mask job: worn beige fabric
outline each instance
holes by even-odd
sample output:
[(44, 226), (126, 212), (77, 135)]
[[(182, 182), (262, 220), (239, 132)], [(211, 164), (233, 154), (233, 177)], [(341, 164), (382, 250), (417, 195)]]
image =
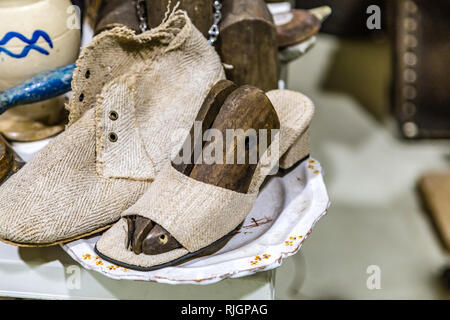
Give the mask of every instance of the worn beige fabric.
[(270, 170), (275, 166), (279, 166), (283, 168), (288, 168), (303, 158), (310, 153), (309, 132), (307, 129), (311, 123), (314, 113), (314, 105), (310, 99), (301, 93), (289, 90), (273, 90), (266, 93), (278, 115), (280, 121), (281, 127), (280, 133), (276, 140), (271, 144), (268, 151), (272, 151), (271, 155), (266, 161), (265, 157), (268, 153), (264, 155), (258, 164), (252, 181), (249, 188), (250, 192), (254, 192), (258, 190), (269, 172), (276, 175), (276, 172)]
[[(212, 86), (225, 77), (218, 55), (201, 34), (191, 26), (192, 36), (188, 37), (180, 49), (184, 52), (181, 56), (178, 50), (168, 50), (163, 56), (155, 58), (151, 65), (128, 81), (132, 97), (134, 101), (134, 124), (130, 123), (124, 126), (131, 128), (133, 125), (139, 128), (136, 134), (145, 139), (140, 139), (145, 149), (140, 153), (147, 156), (155, 166), (155, 172), (161, 170), (163, 162), (167, 159), (168, 154), (174, 154), (179, 151), (204, 99)], [(108, 126), (107, 130), (100, 130), (97, 135), (98, 147), (98, 172), (105, 176), (116, 176), (109, 168), (117, 169), (117, 159), (119, 154), (131, 150), (126, 143), (121, 143), (123, 134), (121, 125), (122, 121), (127, 121), (125, 113), (133, 111), (128, 108), (121, 111), (117, 120), (112, 122), (109, 118), (110, 111), (118, 111), (115, 105), (102, 106), (97, 114), (99, 125)], [(118, 142), (112, 143), (107, 136), (111, 131), (118, 134)], [(149, 171), (141, 176), (134, 176), (131, 171), (129, 177), (144, 179), (148, 177), (154, 178)], [(117, 177), (127, 177), (122, 173), (117, 172)], [(128, 142), (132, 143), (131, 137), (124, 137)]]
[[(104, 233), (97, 243), (96, 248), (102, 255), (116, 261), (131, 265), (142, 267), (158, 266), (208, 246), (234, 230), (245, 218), (250, 211), (255, 201), (261, 185), (270, 170), (270, 165), (276, 165), (282, 155), (288, 151), (292, 154), (289, 159), (294, 163), (306, 156), (309, 152), (309, 147), (298, 142), (309, 144), (309, 138), (304, 137), (309, 134), (307, 130), (313, 117), (314, 107), (311, 101), (301, 93), (285, 90), (278, 90), (267, 93), (279, 117), (281, 126), (279, 138), (274, 140), (269, 149), (273, 156), (266, 160), (266, 166), (262, 165), (264, 156), (258, 165), (248, 193), (244, 194), (200, 182), (181, 174), (168, 163), (142, 197), (132, 206), (124, 212), (122, 216), (137, 215), (147, 217), (163, 227), (182, 244), (185, 248), (158, 255), (135, 254), (127, 248), (127, 224), (123, 218), (110, 229)], [(299, 157), (294, 162), (293, 155)], [(295, 146), (296, 150), (289, 148)]]
[(2, 185), (0, 189), (0, 238), (13, 242), (27, 244), (31, 243), (46, 244), (84, 234), (113, 223), (121, 214), (125, 210), (135, 202), (149, 186), (150, 182), (121, 179), (107, 179), (97, 176), (95, 168), (95, 133), (94, 110), (92, 109), (85, 113), (79, 121), (57, 137), (32, 160)]
[[(137, 37), (125, 28), (114, 29), (106, 41), (116, 49), (104, 52), (107, 56), (115, 50), (122, 50), (126, 56), (117, 55), (122, 65), (113, 67), (115, 76), (101, 88), (97, 98), (88, 105), (77, 103), (79, 97), (75, 95), (70, 105), (72, 123), (65, 132), (56, 138), (19, 172), (0, 187), (0, 239), (19, 244), (50, 244), (81, 236), (111, 224), (144, 193), (170, 156), (170, 152), (181, 143), (171, 138), (175, 130), (189, 130), (210, 88), (218, 81), (224, 78), (224, 72), (218, 55), (183, 12), (174, 12), (162, 26)], [(93, 72), (97, 66), (97, 48), (92, 48), (92, 56), (84, 56), (78, 64), (78, 77), (88, 69), (92, 71), (89, 79), (74, 79), (75, 90), (98, 89)], [(101, 38), (93, 41), (102, 49)], [(99, 58), (100, 64), (107, 68), (104, 61)], [(110, 139), (112, 132), (116, 139)], [(94, 94), (90, 92), (86, 97)]]
[(308, 128), (295, 142), (289, 150), (283, 156), (280, 160), (279, 165), (281, 169), (287, 169), (291, 167), (300, 160), (304, 158), (310, 154), (310, 132)]
[(159, 177), (139, 201), (131, 208), (123, 213), (123, 216), (134, 215), (141, 215), (161, 225), (183, 245), (189, 252), (194, 252), (209, 245), (216, 240), (221, 238), (237, 227), (245, 218), (247, 214), (251, 209), (258, 193), (245, 194), (203, 183), (178, 172), (169, 162), (166, 167), (162, 170)]
[(196, 38), (197, 31), (190, 21), (185, 23), (189, 19), (184, 11), (176, 11), (169, 16), (167, 20), (158, 27), (138, 35), (132, 30), (124, 26), (105, 31), (96, 36), (90, 44), (83, 48), (77, 61), (73, 77), (72, 88), (74, 97), (66, 108), (70, 111), (69, 125), (73, 124), (84, 112), (92, 107), (96, 101), (96, 95), (100, 93), (104, 85), (115, 78), (131, 71), (140, 71), (146, 66), (152, 65), (156, 57), (161, 56), (170, 51), (181, 51), (194, 57), (197, 50), (189, 53), (185, 40), (192, 40), (191, 44), (198, 43), (198, 39), (191, 39), (192, 35)]
[[(96, 132), (96, 145), (97, 173), (106, 178), (131, 178), (137, 180), (150, 180), (154, 178), (155, 174), (155, 165), (150, 156), (146, 151), (136, 118), (135, 100), (133, 88), (137, 86), (136, 80), (137, 76), (133, 73), (123, 75), (105, 86), (96, 104), (95, 111), (97, 121)], [(108, 139), (111, 134), (115, 135), (117, 141), (112, 142)], [(157, 152), (164, 152), (164, 148), (160, 148)], [(111, 116), (117, 117), (112, 121)]]

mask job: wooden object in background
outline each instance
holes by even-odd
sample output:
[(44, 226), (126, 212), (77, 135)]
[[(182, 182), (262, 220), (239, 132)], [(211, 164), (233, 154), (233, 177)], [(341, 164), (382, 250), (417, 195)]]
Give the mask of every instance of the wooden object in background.
[(102, 0), (97, 14), (96, 19), (94, 34), (98, 34), (103, 31), (114, 28), (119, 25), (124, 25), (133, 30), (137, 33), (141, 33), (137, 16), (136, 7), (135, 1), (131, 0)]
[(220, 27), (220, 32), (219, 39), (216, 45), (217, 50), (223, 62), (231, 67), (226, 68), (227, 78), (235, 83), (239, 86), (244, 85), (251, 85), (266, 91), (278, 88), (278, 77), (279, 73), (278, 60), (278, 51), (276, 30), (272, 16), (267, 7), (266, 3), (262, 0), (246, 1), (248, 0), (228, 0), (223, 2), (223, 7), (222, 11), (223, 17)]
[(298, 9), (290, 11), (293, 16), (291, 20), (287, 23), (277, 26), (277, 31), (278, 47), (284, 47), (294, 45), (306, 40), (319, 32), (321, 25), (321, 21), (313, 14), (306, 10), (299, 10)]
[(24, 164), (23, 160), (14, 152), (3, 137), (4, 136), (0, 135), (0, 185), (5, 181), (13, 174), (19, 170)]
[(419, 182), (419, 189), (423, 197), (424, 201), (432, 216), (435, 225), (446, 248), (450, 251), (450, 170), (449, 172), (433, 173), (425, 174)]
[(394, 51), (394, 95), (395, 115), (398, 121), (401, 131), (406, 138), (450, 138), (450, 82), (448, 78), (450, 71), (450, 21), (447, 16), (450, 9), (450, 2), (446, 0), (433, 1), (419, 0), (398, 0), (393, 3), (395, 11), (395, 30), (393, 47)]
[(289, 3), (284, 2), (275, 4), (274, 3), (268, 4), (268, 7), (273, 16), (277, 31), (278, 45), (281, 49), (290, 46), (294, 46), (308, 40), (318, 33), (321, 27), (323, 21), (327, 19), (331, 15), (332, 11), (330, 7), (326, 6), (317, 7), (309, 10), (293, 9)]
[[(172, 11), (175, 5), (179, 2), (179, 9), (185, 10), (195, 26), (199, 29), (205, 37), (208, 37), (208, 32), (213, 23), (213, 5), (212, 1), (198, 0), (176, 0), (178, 1), (171, 0), (170, 12)], [(154, 28), (161, 24), (168, 11), (169, 0), (146, 0), (148, 20), (149, 27)]]

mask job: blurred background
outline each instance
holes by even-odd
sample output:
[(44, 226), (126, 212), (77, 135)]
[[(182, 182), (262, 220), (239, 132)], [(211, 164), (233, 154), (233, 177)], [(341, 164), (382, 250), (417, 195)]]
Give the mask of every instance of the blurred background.
[[(449, 268), (450, 196), (450, 140), (449, 66), (450, 44), (449, 1), (401, 0), (397, 1), (334, 0), (330, 1), (298, 0), (295, 7), (306, 9), (328, 4), (334, 11), (324, 23), (315, 47), (305, 56), (288, 66), (288, 88), (302, 92), (312, 98), (316, 105), (316, 115), (312, 125), (312, 155), (321, 161), (325, 171), (325, 180), (331, 200), (331, 206), (327, 216), (320, 221), (301, 251), (277, 270), (276, 299), (449, 299)], [(381, 29), (369, 29), (367, 23), (373, 12), (367, 14), (367, 7), (377, 4), (381, 14)]]

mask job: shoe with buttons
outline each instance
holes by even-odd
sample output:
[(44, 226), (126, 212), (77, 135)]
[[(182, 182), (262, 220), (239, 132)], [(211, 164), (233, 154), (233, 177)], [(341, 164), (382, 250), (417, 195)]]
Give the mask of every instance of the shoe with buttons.
[(27, 164), (0, 187), (0, 240), (13, 245), (29, 247), (56, 245), (88, 236), (107, 229), (119, 219), (122, 213), (137, 201), (149, 187), (172, 153), (179, 150), (184, 140), (179, 138), (188, 132), (206, 96), (215, 83), (225, 78), (221, 61), (214, 49), (192, 23), (185, 12), (177, 10), (169, 15), (160, 26), (139, 34), (124, 25), (100, 32), (80, 55), (72, 84), (73, 96), (67, 107), (70, 112), (70, 121), (66, 130), (52, 141)]

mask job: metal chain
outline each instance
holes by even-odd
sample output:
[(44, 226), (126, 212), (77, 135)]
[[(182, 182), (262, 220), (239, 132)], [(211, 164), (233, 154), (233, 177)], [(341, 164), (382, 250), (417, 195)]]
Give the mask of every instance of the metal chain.
[[(214, 45), (218, 38), (219, 34), (219, 25), (222, 19), (222, 15), (221, 11), (222, 7), (222, 0), (214, 0), (213, 5), (214, 11), (213, 20), (213, 24), (208, 32), (209, 36), (208, 42), (212, 45)], [(139, 22), (139, 26), (142, 32), (149, 30), (148, 26), (147, 21), (146, 7), (145, 0), (136, 0), (135, 3), (137, 15)]]
[(222, 19), (222, 12), (221, 14), (222, 5), (221, 0), (214, 0), (213, 6), (214, 8), (213, 24), (210, 29), (208, 33), (209, 34), (209, 38), (208, 42), (212, 45), (217, 41), (219, 34), (219, 25)]
[(139, 23), (139, 27), (142, 33), (148, 30), (147, 18), (146, 9), (146, 5), (145, 0), (136, 0), (135, 3), (138, 21)]

